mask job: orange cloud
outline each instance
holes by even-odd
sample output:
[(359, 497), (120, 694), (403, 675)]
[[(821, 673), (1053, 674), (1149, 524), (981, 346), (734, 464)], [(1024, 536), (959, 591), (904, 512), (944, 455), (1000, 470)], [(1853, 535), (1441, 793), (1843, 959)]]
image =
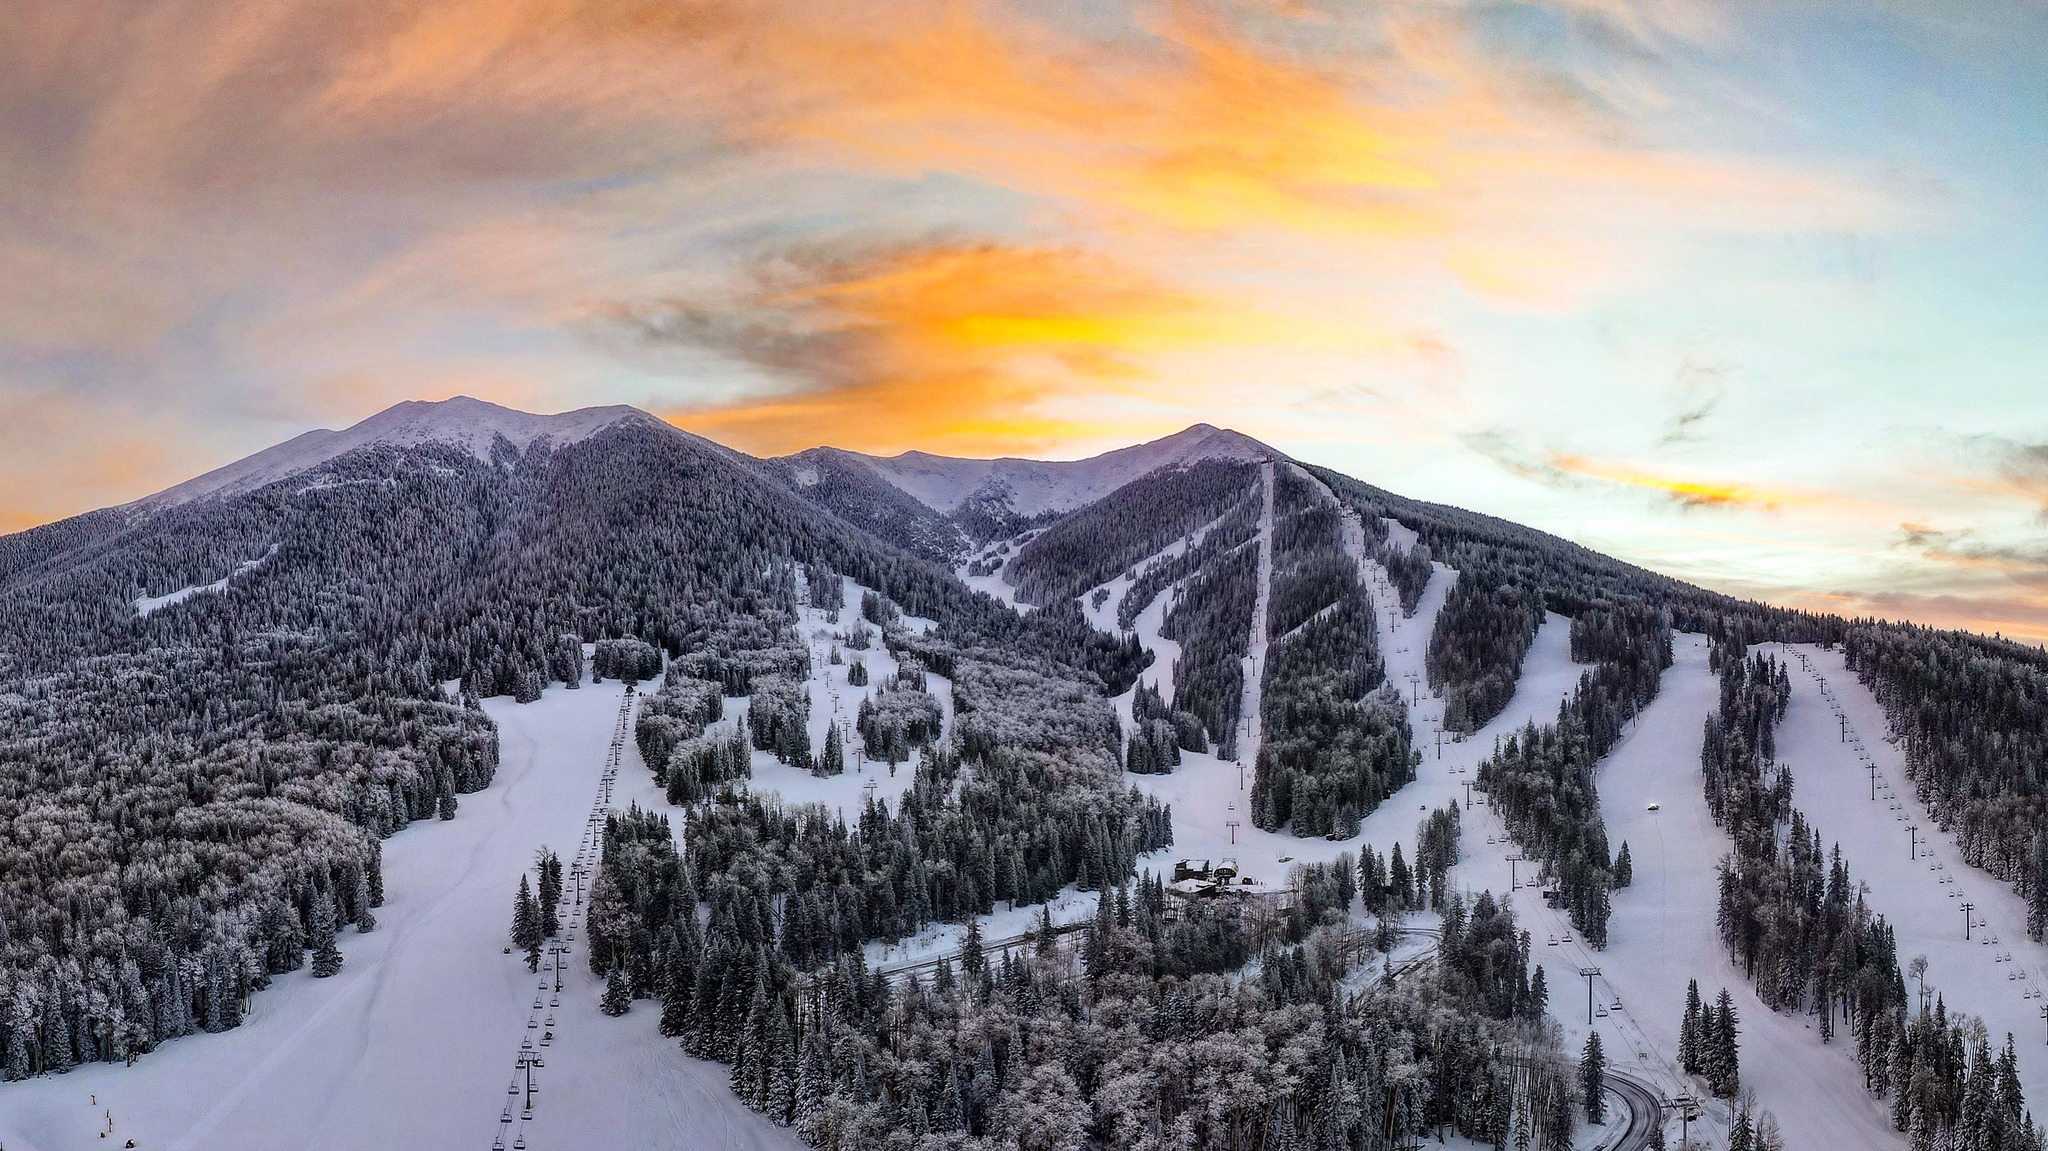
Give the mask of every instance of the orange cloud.
[(1743, 484), (1686, 479), (1661, 475), (1627, 464), (1553, 452), (1548, 458), (1548, 465), (1558, 472), (1663, 494), (1686, 506), (1709, 507), (1741, 506), (1775, 510), (1789, 503), (1819, 503), (1824, 498), (1816, 494), (1760, 489)]
[(1168, 287), (1099, 257), (1069, 249), (936, 242), (849, 255), (799, 253), (764, 267), (751, 289), (737, 299), (683, 300), (603, 319), (631, 333), (642, 350), (705, 349), (770, 373), (790, 385), (775, 397), (677, 410), (671, 416), (696, 430), (719, 433), (752, 450), (780, 452), (827, 442), (875, 450), (927, 448), (985, 453), (1128, 432), (1130, 422), (1063, 413), (1060, 402), (1085, 395), (1099, 413), (1106, 397), (1132, 393), (1153, 382), (1150, 357), (1237, 346), (1361, 347), (1370, 341), (1352, 328), (1263, 311)]

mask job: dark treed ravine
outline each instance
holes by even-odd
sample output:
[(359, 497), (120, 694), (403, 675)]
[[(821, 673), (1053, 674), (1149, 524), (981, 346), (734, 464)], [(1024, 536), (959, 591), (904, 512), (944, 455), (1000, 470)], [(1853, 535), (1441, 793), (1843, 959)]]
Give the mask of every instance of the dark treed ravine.
[[(177, 1036), (235, 1029), (276, 976), (343, 970), (350, 934), (375, 930), (387, 883), (382, 841), (414, 822), (489, 818), (465, 802), (497, 777), (498, 733), (480, 700), (533, 701), (601, 681), (639, 684), (630, 734), (655, 799), (606, 813), (580, 957), (604, 982), (603, 1013), (657, 1012), (666, 1041), (727, 1066), (736, 1098), (820, 1148), (1386, 1150), (1457, 1134), (1491, 1147), (1561, 1149), (1612, 1105), (1609, 1048), (1563, 1041), (1530, 937), (1505, 900), (1460, 885), (1461, 807), (1413, 810), (1413, 840), (1366, 844), (1361, 825), (1419, 770), (1409, 704), (1388, 674), (1380, 627), (1446, 589), (1420, 658), (1452, 736), (1474, 733), (1507, 709), (1544, 620), (1563, 615), (1582, 677), (1554, 714), (1504, 736), (1474, 780), (1588, 945), (1601, 948), (1632, 863), (1600, 817), (1596, 769), (1660, 689), (1679, 632), (1710, 636), (1722, 693), (1700, 748), (1702, 794), (1733, 846), (1720, 868), (1720, 931), (1730, 959), (1771, 1010), (1812, 1013), (1825, 1040), (1847, 1030), (1868, 1087), (1915, 1145), (2033, 1151), (2042, 1141), (2019, 1096), (2012, 1043), (1908, 989), (1891, 928), (1793, 797), (1772, 741), (1788, 692), (1785, 668), (1750, 647), (1773, 640), (1836, 646), (1883, 703), (1921, 793), (1973, 863), (2011, 884), (2047, 924), (2048, 655), (1998, 639), (1778, 609), (1696, 588), (1499, 519), (1402, 497), (1232, 438), (1228, 454), (1180, 456), (1095, 498), (1022, 512), (996, 479), (929, 506), (867, 457), (828, 448), (758, 461), (634, 413), (568, 441), (374, 443), (249, 483), (93, 513), (0, 538), (0, 1075), (11, 1081), (140, 1057)], [(1175, 812), (1143, 784), (1244, 752), (1246, 825), (1342, 851), (1277, 875), (1284, 901), (1192, 897), (1174, 871)], [(1707, 1093), (1740, 1093), (1738, 1021), (1726, 998), (1685, 1005), (1686, 1067)], [(562, 859), (544, 851), (512, 909), (513, 941), (529, 964), (564, 920)], [(845, 806), (785, 801), (756, 766), (816, 785), (862, 768), (898, 785)], [(915, 970), (871, 967), (872, 949), (946, 925), (963, 941)], [(816, 673), (827, 658), (858, 697), (816, 738)], [(983, 947), (983, 918), (1002, 914), (1033, 925), (1000, 948)], [(1427, 958), (1397, 970), (1392, 954), (1427, 912)], [(1164, 667), (1138, 638), (1140, 616), (1180, 653)], [(1093, 914), (1055, 926), (1049, 903), (1079, 893)], [(1016, 605), (970, 589), (954, 572), (1005, 583)], [(846, 625), (806, 635), (804, 620), (845, 608)]]

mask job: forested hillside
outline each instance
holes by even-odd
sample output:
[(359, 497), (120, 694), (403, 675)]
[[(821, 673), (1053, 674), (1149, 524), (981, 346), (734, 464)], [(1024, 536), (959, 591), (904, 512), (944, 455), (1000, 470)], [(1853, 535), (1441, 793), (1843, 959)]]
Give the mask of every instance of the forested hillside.
[(1526, 653), (1545, 610), (1576, 617), (1595, 604), (1640, 604), (1665, 610), (1675, 629), (1744, 640), (1837, 641), (1847, 632), (1847, 620), (1795, 611), (1713, 593), (1600, 554), (1552, 535), (1467, 510), (1406, 498), (1326, 469), (1309, 469), (1368, 520), (1390, 516), (1415, 532), (1432, 557), (1460, 573), (1430, 641), (1428, 668), (1432, 687), (1447, 693), (1447, 720), (1454, 729), (1472, 731), (1494, 717), (1506, 704)]
[(1020, 602), (1040, 605), (1074, 597), (1103, 583), (1167, 545), (1226, 514), (1241, 501), (1249, 499), (1257, 477), (1255, 466), (1238, 461), (1204, 460), (1186, 468), (1158, 471), (1118, 489), (1114, 495), (1080, 509), (1033, 538), (1004, 570), (1004, 579), (1017, 587)]
[(880, 477), (863, 460), (829, 448), (821, 448), (761, 462), (764, 469), (802, 496), (851, 524), (918, 557), (948, 566), (968, 548), (969, 538), (956, 521), (929, 508)]
[(1270, 829), (1290, 828), (1296, 835), (1347, 839), (1357, 834), (1361, 820), (1396, 788), (1414, 777), (1407, 713), (1396, 689), (1388, 685), (1378, 646), (1378, 625), (1357, 561), (1344, 550), (1340, 511), (1312, 479), (1288, 466), (1276, 469), (1275, 557), (1268, 626), (1272, 638), (1263, 671), (1264, 740), (1258, 754), (1251, 804), (1256, 825)]
[[(653, 775), (652, 804), (606, 820), (583, 959), (612, 985), (606, 1010), (659, 998), (665, 1030), (693, 1053), (730, 1063), (739, 1099), (827, 1147), (1049, 1130), (1112, 1146), (1375, 1146), (1453, 1130), (1490, 1145), (1567, 1140), (1577, 1116), (1526, 935), (1503, 905), (1455, 891), (1456, 807), (1428, 816), (1412, 857), (1360, 855), (1369, 899), (1355, 904), (1349, 845), (1299, 870), (1280, 912), (1173, 903), (1148, 869), (1175, 843), (1174, 813), (1254, 737), (1245, 833), (1351, 840), (1417, 769), (1408, 707), (1388, 684), (1370, 578), (1385, 571), (1389, 611), (1438, 613), (1420, 660), (1452, 732), (1477, 730), (1509, 705), (1546, 611), (1571, 616), (1571, 657), (1591, 665), (1552, 722), (1527, 724), (1478, 765), (1478, 780), (1587, 943), (1599, 947), (1628, 864), (1610, 851), (1594, 781), (1599, 763), (1659, 687), (1677, 629), (1712, 635), (1726, 686), (1703, 762), (1711, 809), (1736, 841), (1722, 879), (1721, 938), (1769, 1004), (1849, 1026), (1880, 1093), (1917, 1083), (1896, 1121), (1935, 1133), (1989, 1124), (2013, 1147), (2032, 1135), (1969, 1093), (2013, 1099), (1999, 1057), (1953, 1020), (1905, 1008), (1889, 931), (1797, 809), (1769, 748), (1782, 675), (1740, 653), (1761, 639), (1836, 642), (1886, 705), (1922, 793), (1973, 861), (2013, 883), (2048, 923), (2048, 842), (2038, 765), (2048, 753), (2048, 657), (1996, 640), (1797, 613), (1715, 595), (1499, 520), (1402, 498), (1211, 430), (1148, 472), (899, 457), (888, 474), (848, 452), (753, 460), (631, 412), (563, 439), (370, 442), (259, 485), (108, 510), (0, 539), (0, 1023), (0, 1078), (133, 1058), (174, 1036), (236, 1027), (274, 976), (343, 965), (342, 933), (374, 930), (385, 888), (382, 840), (415, 820), (458, 819), (498, 769), (497, 733), (477, 701), (583, 688), (593, 677), (651, 683), (632, 734)], [(1079, 890), (1101, 899), (1097, 922), (1059, 938), (1047, 918), (1025, 955), (948, 955), (927, 983), (867, 971), (869, 952), (992, 915), (1023, 916)], [(1443, 917), (1439, 961), (1394, 987), (1354, 914), (1390, 946), (1401, 911), (1426, 903)], [(842, 805), (784, 800), (760, 775), (822, 788), (881, 764), (888, 791)], [(983, 581), (999, 556), (1019, 606), (971, 591), (949, 569), (984, 544)], [(1243, 1064), (1257, 1080), (1213, 1108), (1189, 1102), (1198, 1075)]]
[(1102, 691), (1101, 671), (1121, 690), (1138, 671), (1134, 654), (1067, 611), (1020, 616), (963, 588), (945, 572), (811, 507), (731, 454), (650, 420), (635, 420), (562, 448), (498, 446), (489, 460), (447, 445), (368, 446), (252, 492), (147, 511), (106, 512), (7, 538), (0, 557), (0, 822), (13, 829), (0, 845), (0, 1068), (10, 1078), (94, 1059), (121, 1059), (185, 1032), (233, 1026), (268, 979), (330, 949), (336, 927), (370, 927), (381, 892), (379, 840), (413, 819), (457, 816), (460, 796), (488, 784), (496, 761), (495, 734), (472, 700), (497, 693), (532, 699), (550, 682), (574, 686), (585, 674), (580, 643), (631, 635), (677, 656), (704, 649), (733, 623), (783, 612), (795, 593), (795, 558), (850, 574), (939, 626), (949, 641), (994, 646)]

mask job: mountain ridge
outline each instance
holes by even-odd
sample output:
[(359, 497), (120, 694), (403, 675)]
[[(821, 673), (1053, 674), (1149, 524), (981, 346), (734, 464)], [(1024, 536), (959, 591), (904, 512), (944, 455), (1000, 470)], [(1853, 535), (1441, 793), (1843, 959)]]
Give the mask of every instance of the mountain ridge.
[(812, 449), (834, 453), (862, 462), (894, 486), (941, 514), (951, 514), (979, 495), (1007, 494), (1009, 509), (1021, 517), (1071, 511), (1161, 467), (1187, 464), (1201, 459), (1232, 458), (1257, 461), (1286, 459), (1285, 455), (1245, 434), (1198, 422), (1170, 435), (1070, 461), (1009, 456), (986, 459), (947, 456), (916, 450), (885, 457), (836, 448)]
[(463, 395), (440, 401), (405, 400), (344, 428), (312, 430), (138, 500), (131, 506), (160, 507), (180, 504), (214, 495), (244, 492), (317, 467), (351, 450), (376, 444), (405, 448), (438, 442), (462, 447), (477, 458), (489, 461), (491, 447), (500, 436), (520, 450), (545, 437), (559, 445), (576, 442), (606, 428), (625, 422), (664, 423), (655, 416), (628, 405), (593, 406), (554, 414), (529, 413)]

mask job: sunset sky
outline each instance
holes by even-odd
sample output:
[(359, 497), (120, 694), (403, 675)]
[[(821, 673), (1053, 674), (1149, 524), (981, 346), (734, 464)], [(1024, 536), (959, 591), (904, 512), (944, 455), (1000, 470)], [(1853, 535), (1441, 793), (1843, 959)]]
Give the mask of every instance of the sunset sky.
[(1207, 420), (1403, 493), (1499, 514), (1717, 589), (1789, 603), (2048, 638), (2048, 58), (2048, 5), (2030, 2), (1716, 3), (1705, 0), (1396, 0), (1390, 3), (700, 3), (683, 0), (369, 0), (355, 4), (25, 0), (0, 35), (0, 531), (143, 496), (311, 427), (344, 425), (400, 400), (468, 394), (535, 411), (624, 402), (757, 454), (828, 443), (860, 450), (1079, 456)]

